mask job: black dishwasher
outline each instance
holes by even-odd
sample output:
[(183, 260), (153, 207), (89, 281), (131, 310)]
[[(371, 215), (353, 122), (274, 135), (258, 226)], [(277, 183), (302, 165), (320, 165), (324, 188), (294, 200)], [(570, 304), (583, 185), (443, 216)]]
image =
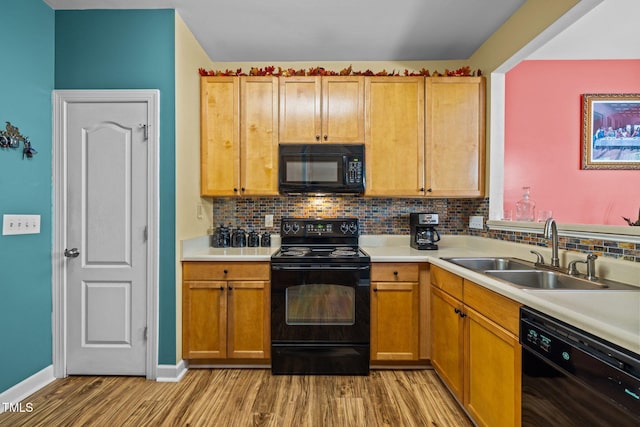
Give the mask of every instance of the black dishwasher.
[(617, 426), (640, 426), (640, 358), (637, 354), (527, 307), (522, 307), (520, 314), (520, 342), (522, 346), (522, 426)]

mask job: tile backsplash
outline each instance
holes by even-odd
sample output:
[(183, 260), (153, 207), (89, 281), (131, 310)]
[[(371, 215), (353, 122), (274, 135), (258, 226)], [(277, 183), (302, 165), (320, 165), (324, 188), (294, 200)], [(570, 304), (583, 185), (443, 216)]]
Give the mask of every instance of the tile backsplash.
[[(409, 212), (430, 212), (439, 214), (440, 225), (438, 229), (445, 234), (467, 234), (469, 215), (482, 215), (486, 217), (488, 212), (488, 199), (408, 199), (386, 198), (340, 197), (316, 197), (294, 196), (288, 197), (222, 198), (213, 199), (213, 226), (222, 224), (242, 227), (249, 230), (278, 232), (281, 217), (355, 217), (360, 219), (361, 234), (409, 234)], [(270, 229), (264, 228), (264, 216), (268, 214), (274, 214), (274, 227)]]
[[(362, 234), (409, 234), (409, 212), (431, 212), (439, 214), (440, 225), (437, 227), (441, 234), (467, 234), (540, 246), (548, 246), (548, 241), (535, 233), (492, 230), (474, 230), (468, 228), (469, 216), (480, 215), (487, 219), (490, 199), (423, 199), (351, 197), (319, 197), (294, 196), (288, 197), (213, 198), (213, 227), (223, 224), (261, 232), (278, 232), (281, 217), (359, 217)], [(598, 239), (582, 239), (559, 237), (559, 247), (563, 249), (587, 253), (592, 252), (600, 256), (607, 256), (631, 261), (640, 262), (640, 244)], [(269, 228), (264, 227), (264, 217), (269, 214), (274, 215), (274, 226)]]

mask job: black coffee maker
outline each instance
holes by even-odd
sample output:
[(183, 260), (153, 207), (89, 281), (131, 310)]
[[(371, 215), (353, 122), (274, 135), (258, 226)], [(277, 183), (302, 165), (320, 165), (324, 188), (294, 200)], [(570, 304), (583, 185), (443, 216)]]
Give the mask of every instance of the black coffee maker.
[(440, 236), (435, 227), (439, 222), (438, 214), (434, 213), (410, 213), (410, 246), (419, 250), (437, 250), (439, 247), (435, 244), (440, 240)]

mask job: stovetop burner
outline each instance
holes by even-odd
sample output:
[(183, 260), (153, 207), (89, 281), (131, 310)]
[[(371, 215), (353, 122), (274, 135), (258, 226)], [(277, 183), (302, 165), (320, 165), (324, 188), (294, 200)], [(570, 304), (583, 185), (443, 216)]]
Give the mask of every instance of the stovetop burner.
[(284, 258), (288, 257), (297, 258), (318, 259), (325, 258), (356, 258), (366, 256), (363, 251), (356, 247), (307, 247), (297, 246), (295, 247), (282, 247), (281, 250), (274, 255), (275, 258)]
[(300, 257), (305, 256), (310, 253), (310, 249), (306, 247), (290, 247), (286, 248), (282, 248), (280, 252), (280, 256), (287, 257)]

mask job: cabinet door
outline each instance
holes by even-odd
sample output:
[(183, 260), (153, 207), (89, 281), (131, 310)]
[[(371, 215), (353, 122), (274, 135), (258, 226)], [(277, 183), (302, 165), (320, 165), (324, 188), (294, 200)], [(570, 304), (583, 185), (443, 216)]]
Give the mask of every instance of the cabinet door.
[(399, 196), (416, 197), (424, 194), (424, 77), (365, 77), (365, 123), (367, 196)]
[(364, 143), (364, 77), (358, 76), (330, 76), (322, 78), (322, 142), (335, 143)]
[(418, 360), (419, 326), (419, 286), (417, 282), (372, 282), (371, 311), (371, 359), (380, 361), (387, 360)]
[(228, 358), (268, 359), (270, 355), (270, 290), (268, 281), (229, 281), (228, 286)]
[(220, 281), (185, 281), (183, 287), (183, 357), (190, 359), (225, 358), (226, 354), (227, 338), (226, 334), (227, 314), (226, 282)]
[(518, 342), (518, 338), (477, 312), (467, 307), (466, 310), (465, 369), (468, 374), (465, 380), (465, 391), (464, 404), (467, 409), (479, 426), (506, 427), (520, 425), (521, 389), (521, 347)]
[(435, 197), (479, 197), (484, 194), (485, 122), (485, 80), (481, 77), (428, 77), (426, 81), (426, 177), (427, 195)]
[(245, 196), (262, 195), (278, 195), (278, 79), (274, 77), (240, 77), (241, 106), (240, 141), (240, 194)]
[(239, 189), (239, 77), (201, 77), (201, 196), (229, 196), (237, 194)]
[(462, 303), (439, 289), (431, 286), (431, 341), (432, 345), (431, 354), (431, 360), (432, 364), (441, 377), (460, 401), (463, 401), (464, 370), (463, 357), (463, 348), (464, 344), (463, 335), (464, 320), (459, 314), (462, 310)]
[(298, 77), (283, 77), (279, 79), (280, 98), (279, 125), (279, 138), (281, 143), (307, 143), (320, 142), (321, 124), (321, 77), (315, 76), (302, 76)]

